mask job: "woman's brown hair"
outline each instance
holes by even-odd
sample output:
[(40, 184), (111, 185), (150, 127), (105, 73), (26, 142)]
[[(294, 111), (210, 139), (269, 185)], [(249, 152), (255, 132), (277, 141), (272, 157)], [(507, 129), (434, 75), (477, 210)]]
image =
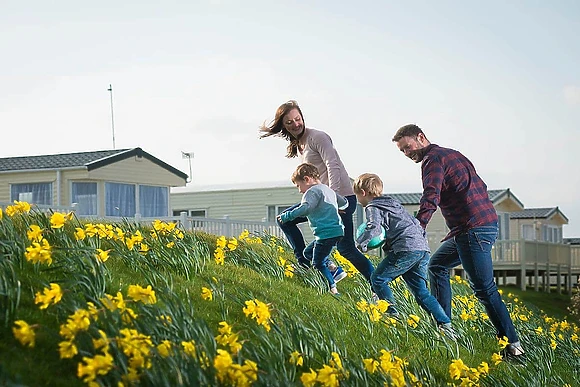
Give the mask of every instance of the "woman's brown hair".
[(287, 158), (293, 158), (297, 156), (298, 152), (298, 139), (295, 138), (285, 129), (283, 120), (284, 116), (294, 109), (297, 109), (304, 125), (304, 118), (301, 110), (297, 102), (293, 100), (290, 100), (279, 106), (276, 112), (274, 120), (269, 125), (263, 124), (259, 127), (261, 133), (260, 138), (268, 137), (274, 135), (281, 136), (290, 142), (287, 148)]

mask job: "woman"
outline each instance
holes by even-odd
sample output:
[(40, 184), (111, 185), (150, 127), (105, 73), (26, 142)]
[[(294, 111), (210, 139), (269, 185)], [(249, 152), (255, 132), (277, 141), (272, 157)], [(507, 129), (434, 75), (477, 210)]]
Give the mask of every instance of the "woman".
[[(340, 213), (344, 228), (344, 236), (338, 244), (337, 248), (340, 254), (351, 262), (360, 273), (370, 282), (370, 277), (374, 269), (372, 263), (355, 247), (353, 217), (357, 202), (348, 174), (328, 134), (322, 131), (305, 127), (304, 118), (300, 108), (296, 101), (291, 100), (283, 104), (277, 109), (274, 120), (267, 127), (264, 123), (260, 128), (261, 134), (260, 138), (268, 137), (274, 135), (280, 136), (289, 141), (286, 157), (291, 158), (300, 156), (301, 162), (315, 165), (319, 172), (321, 182), (327, 185), (338, 194), (346, 198), (348, 202), (348, 208)], [(291, 222), (279, 224), (290, 244), (299, 263), (310, 267), (310, 263), (303, 255), (305, 244), (303, 236), (297, 225), (308, 220), (305, 218), (298, 218)]]

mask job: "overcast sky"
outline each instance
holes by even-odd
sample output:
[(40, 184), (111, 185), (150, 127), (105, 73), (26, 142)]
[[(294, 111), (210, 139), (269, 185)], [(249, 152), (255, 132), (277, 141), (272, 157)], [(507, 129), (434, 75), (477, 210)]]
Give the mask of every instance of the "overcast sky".
[(352, 178), (369, 171), (383, 177), (386, 192), (421, 192), (420, 167), (402, 155), (390, 140), (399, 126), (412, 122), (420, 125), (433, 143), (457, 149), (471, 159), (490, 189), (511, 189), (527, 208), (558, 206), (571, 222), (564, 229), (564, 237), (580, 237), (580, 213), (578, 163), (580, 129), (580, 2), (576, 1), (472, 1), (299, 1), (295, 2), (206, 0), (153, 2), (145, 1), (0, 1), (0, 126), (2, 130), (1, 157), (113, 149), (109, 84), (113, 86), (115, 148), (139, 147), (188, 174), (190, 168), (180, 152), (193, 152), (193, 185), (288, 180), (298, 161), (284, 158), (286, 142), (277, 138), (258, 139), (257, 128), (262, 122), (271, 120), (277, 107), (288, 99), (296, 99), (302, 108), (307, 125), (329, 132)]

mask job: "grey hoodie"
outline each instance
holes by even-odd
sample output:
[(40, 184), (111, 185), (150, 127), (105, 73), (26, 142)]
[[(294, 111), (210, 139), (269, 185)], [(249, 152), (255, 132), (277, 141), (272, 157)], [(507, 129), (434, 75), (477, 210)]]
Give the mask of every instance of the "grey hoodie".
[(379, 224), (385, 228), (387, 236), (383, 250), (388, 252), (415, 251), (430, 251), (426, 237), (426, 233), (416, 218), (410, 215), (398, 201), (386, 195), (382, 195), (373, 199), (365, 208), (365, 213), (367, 221), (367, 226), (365, 231), (356, 241), (357, 245), (365, 252), (370, 239), (381, 234)]

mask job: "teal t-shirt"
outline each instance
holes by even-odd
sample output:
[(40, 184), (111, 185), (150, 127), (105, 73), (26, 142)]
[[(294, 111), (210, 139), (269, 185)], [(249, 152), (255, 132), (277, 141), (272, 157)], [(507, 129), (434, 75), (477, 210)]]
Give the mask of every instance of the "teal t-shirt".
[(338, 212), (339, 207), (344, 208), (348, 203), (345, 198), (337, 194), (327, 186), (323, 184), (317, 184), (310, 187), (303, 195), (300, 205), (294, 209), (283, 213), (280, 215), (282, 222), (287, 222), (299, 217), (307, 217), (315, 239), (326, 239), (335, 237), (344, 236), (344, 227)]

